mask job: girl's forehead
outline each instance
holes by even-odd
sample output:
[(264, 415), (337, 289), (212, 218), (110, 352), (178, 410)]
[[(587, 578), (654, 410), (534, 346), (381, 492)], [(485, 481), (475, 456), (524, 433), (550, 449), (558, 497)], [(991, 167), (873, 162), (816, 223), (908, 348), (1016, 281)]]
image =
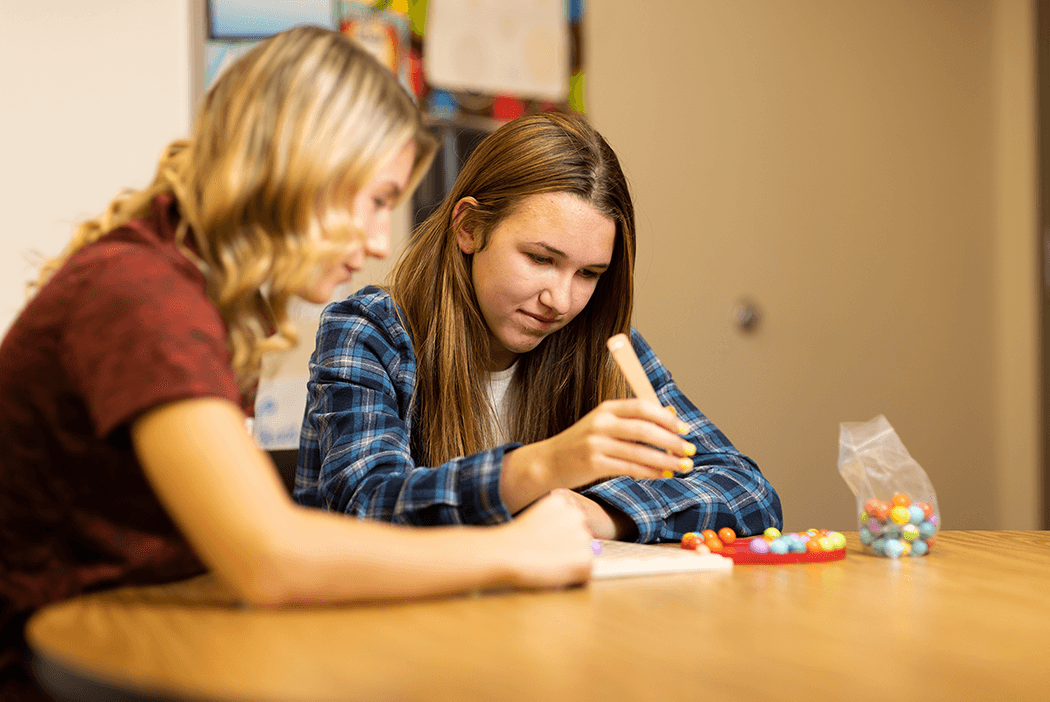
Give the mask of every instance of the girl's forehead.
[(519, 200), (504, 219), (540, 225), (562, 226), (567, 223), (594, 219), (602, 216), (588, 201), (571, 193), (555, 192), (528, 195)]
[(586, 200), (568, 193), (545, 193), (527, 197), (515, 212), (507, 217), (494, 231), (497, 237), (506, 237), (505, 243), (532, 243), (554, 249), (569, 258), (581, 261), (585, 265), (610, 264), (616, 235), (616, 227), (613, 219), (601, 213)]

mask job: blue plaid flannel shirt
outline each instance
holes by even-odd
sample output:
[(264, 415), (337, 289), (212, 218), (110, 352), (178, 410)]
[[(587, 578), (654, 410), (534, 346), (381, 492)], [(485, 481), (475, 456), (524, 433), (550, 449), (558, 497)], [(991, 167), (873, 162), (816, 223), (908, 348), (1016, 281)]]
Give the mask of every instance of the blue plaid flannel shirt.
[[(410, 450), (413, 420), (408, 411), (416, 377), (416, 360), (411, 342), (388, 293), (370, 286), (343, 301), (332, 304), (323, 312), (311, 361), (307, 403), (302, 430), (294, 498), (301, 504), (393, 523), (421, 525), (456, 524), (498, 524), (512, 517), (499, 496), (499, 480), (504, 455), (522, 444), (509, 443), (433, 467), (418, 466)], [(779, 497), (752, 460), (739, 453), (723, 434), (686, 398), (644, 339), (632, 328), (632, 344), (663, 405), (673, 405), (690, 430), (684, 438), (697, 446), (693, 471), (680, 477), (654, 480), (611, 479), (580, 491), (591, 499), (617, 508), (636, 523), (639, 542), (676, 541), (686, 532), (731, 527), (740, 535), (756, 534), (771, 526), (782, 527), (782, 510)]]

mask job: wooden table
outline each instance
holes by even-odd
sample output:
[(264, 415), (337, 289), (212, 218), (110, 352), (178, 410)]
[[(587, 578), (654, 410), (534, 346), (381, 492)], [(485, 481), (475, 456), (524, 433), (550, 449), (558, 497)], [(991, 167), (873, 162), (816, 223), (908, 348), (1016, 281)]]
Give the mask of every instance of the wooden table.
[(242, 608), (209, 577), (161, 587), (126, 589), (92, 595), (45, 608), (31, 619), (26, 634), (45, 671), (70, 673), (139, 692), (197, 699), (322, 700), (580, 700), (953, 700), (1050, 700), (1050, 532), (997, 532), (947, 531), (927, 557), (892, 560), (863, 554), (855, 534), (848, 534), (849, 550), (845, 560), (820, 564), (734, 567), (730, 572), (656, 576), (600, 581), (565, 591), (495, 593), (390, 604), (267, 610)]

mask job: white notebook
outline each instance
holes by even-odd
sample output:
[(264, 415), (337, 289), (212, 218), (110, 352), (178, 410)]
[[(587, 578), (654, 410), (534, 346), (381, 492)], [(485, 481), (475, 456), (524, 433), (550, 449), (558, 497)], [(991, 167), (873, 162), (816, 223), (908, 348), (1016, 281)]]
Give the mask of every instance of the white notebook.
[(592, 571), (592, 578), (598, 579), (700, 571), (727, 571), (733, 567), (733, 559), (715, 554), (699, 554), (691, 550), (657, 545), (615, 541), (600, 540), (601, 553), (595, 556)]

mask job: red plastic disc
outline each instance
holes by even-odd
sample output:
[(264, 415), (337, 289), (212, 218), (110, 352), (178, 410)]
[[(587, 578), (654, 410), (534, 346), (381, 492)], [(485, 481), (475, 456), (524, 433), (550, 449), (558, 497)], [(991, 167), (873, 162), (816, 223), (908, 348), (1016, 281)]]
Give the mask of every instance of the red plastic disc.
[(720, 555), (731, 558), (736, 565), (759, 564), (767, 564), (818, 563), (844, 559), (846, 555), (846, 547), (829, 551), (778, 554), (770, 553), (758, 553), (750, 550), (750, 542), (756, 538), (764, 538), (759, 536), (747, 538), (739, 538), (732, 543), (725, 546)]

